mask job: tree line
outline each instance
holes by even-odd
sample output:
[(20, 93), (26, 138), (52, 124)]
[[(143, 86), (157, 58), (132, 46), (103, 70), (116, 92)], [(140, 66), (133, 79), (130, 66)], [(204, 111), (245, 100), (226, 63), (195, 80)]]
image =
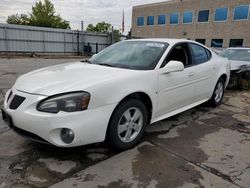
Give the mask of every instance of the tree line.
[[(36, 2), (34, 6), (32, 6), (32, 10), (31, 13), (27, 14), (16, 14), (8, 16), (8, 17), (6, 21), (9, 25), (10, 24), (26, 25), (33, 26), (48, 27), (53, 28), (70, 29), (70, 22), (63, 19), (60, 15), (56, 13), (54, 6), (50, 0), (44, 0), (43, 2), (41, 1)], [(104, 22), (100, 22), (95, 25), (91, 24), (88, 25), (86, 31), (93, 32), (111, 33), (111, 31), (112, 25), (108, 23)], [(115, 41), (119, 41), (120, 37), (121, 34), (119, 30), (113, 30), (115, 39)]]

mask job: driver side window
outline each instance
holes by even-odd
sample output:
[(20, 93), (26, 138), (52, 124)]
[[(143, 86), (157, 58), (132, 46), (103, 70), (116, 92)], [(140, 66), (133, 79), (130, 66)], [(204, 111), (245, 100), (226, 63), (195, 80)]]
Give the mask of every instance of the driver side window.
[(172, 48), (172, 49), (166, 58), (161, 67), (161, 68), (165, 66), (168, 62), (173, 61), (178, 61), (182, 62), (185, 68), (191, 66), (192, 64), (192, 62), (188, 45), (187, 43), (181, 43), (183, 44), (178, 44)]

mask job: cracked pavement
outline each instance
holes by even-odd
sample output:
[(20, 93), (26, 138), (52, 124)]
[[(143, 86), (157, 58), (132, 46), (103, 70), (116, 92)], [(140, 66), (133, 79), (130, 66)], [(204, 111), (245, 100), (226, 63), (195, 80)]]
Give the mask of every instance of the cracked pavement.
[[(136, 148), (119, 153), (111, 150), (104, 144), (98, 144), (68, 149), (57, 148), (52, 146), (39, 144), (26, 140), (7, 128), (0, 119), (0, 188), (11, 187), (51, 187), (55, 188), (72, 187), (98, 187), (102, 188), (109, 187), (120, 187), (124, 188), (137, 187), (157, 187), (162, 188), (171, 187), (181, 187), (185, 188), (198, 187), (234, 187), (249, 188), (250, 182), (250, 91), (226, 91), (223, 104), (216, 108), (209, 108), (205, 104), (150, 126), (140, 144)], [(18, 59), (0, 59), (0, 108), (3, 100), (3, 95), (14, 82), (18, 75), (40, 67), (66, 62), (76, 61), (76, 59), (61, 59), (22, 58)]]

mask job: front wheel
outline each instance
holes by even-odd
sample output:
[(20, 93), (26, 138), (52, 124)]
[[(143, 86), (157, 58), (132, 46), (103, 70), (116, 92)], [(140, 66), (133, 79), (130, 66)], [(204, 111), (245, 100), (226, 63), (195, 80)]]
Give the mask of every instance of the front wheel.
[(213, 94), (210, 100), (209, 99), (209, 103), (211, 104), (211, 106), (215, 107), (221, 104), (224, 94), (225, 87), (225, 83), (223, 79), (221, 78), (220, 78), (217, 83), (215, 87), (214, 93)]
[(134, 99), (128, 99), (130, 100), (125, 101), (118, 106), (115, 110), (111, 118), (107, 132), (107, 139), (112, 147), (119, 150), (124, 150), (132, 147), (135, 146), (142, 136), (144, 132), (147, 122), (147, 111), (145, 106), (140, 100)]

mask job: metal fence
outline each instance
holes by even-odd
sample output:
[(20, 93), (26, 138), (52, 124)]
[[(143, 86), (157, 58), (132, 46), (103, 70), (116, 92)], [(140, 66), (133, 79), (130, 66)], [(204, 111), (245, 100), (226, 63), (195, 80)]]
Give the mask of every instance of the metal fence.
[(83, 53), (88, 54), (92, 53), (96, 53), (100, 51), (106, 47), (112, 42), (111, 38), (108, 34), (100, 33), (94, 33), (69, 30), (49, 28), (28, 26), (5, 24), (0, 24), (0, 54), (20, 53), (41, 54), (70, 54), (79, 55)]

